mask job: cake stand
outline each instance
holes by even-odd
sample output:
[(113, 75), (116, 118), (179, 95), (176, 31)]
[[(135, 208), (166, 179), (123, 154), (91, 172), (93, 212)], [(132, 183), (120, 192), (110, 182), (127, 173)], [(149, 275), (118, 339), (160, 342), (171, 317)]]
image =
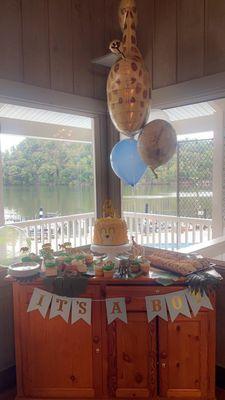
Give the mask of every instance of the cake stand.
[(108, 260), (116, 261), (116, 257), (122, 254), (128, 253), (131, 249), (132, 245), (131, 244), (117, 245), (98, 245), (92, 244), (90, 248), (92, 252), (100, 254), (106, 254)]

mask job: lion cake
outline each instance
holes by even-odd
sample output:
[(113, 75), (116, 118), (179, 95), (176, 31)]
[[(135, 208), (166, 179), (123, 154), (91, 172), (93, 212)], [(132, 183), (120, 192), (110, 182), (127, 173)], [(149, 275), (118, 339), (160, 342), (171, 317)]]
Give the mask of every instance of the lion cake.
[(108, 200), (104, 203), (103, 210), (103, 217), (96, 220), (94, 227), (93, 241), (91, 242), (95, 245), (106, 246), (118, 246), (123, 245), (128, 243), (127, 226), (126, 221), (116, 216), (110, 200)]

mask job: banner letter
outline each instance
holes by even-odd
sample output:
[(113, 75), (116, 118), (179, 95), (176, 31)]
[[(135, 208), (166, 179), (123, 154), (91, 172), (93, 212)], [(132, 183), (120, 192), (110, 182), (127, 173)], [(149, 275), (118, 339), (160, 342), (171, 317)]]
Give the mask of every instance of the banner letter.
[(60, 316), (67, 322), (68, 322), (69, 316), (72, 300), (69, 298), (53, 295), (52, 303), (49, 317), (50, 319), (56, 317), (56, 316)]
[(107, 299), (106, 300), (106, 304), (107, 314), (108, 324), (109, 324), (115, 320), (117, 318), (126, 323), (127, 323), (127, 317), (125, 299), (123, 298), (109, 298)]
[(145, 297), (147, 313), (148, 318), (148, 322), (149, 322), (157, 316), (161, 317), (162, 318), (167, 321), (168, 320), (166, 304), (165, 300), (165, 296), (161, 295), (158, 295), (154, 296), (147, 296)]
[(30, 312), (34, 310), (39, 310), (39, 311), (44, 319), (45, 318), (52, 299), (53, 295), (50, 293), (40, 289), (36, 288), (35, 288), (32, 295), (27, 311), (28, 312)]
[(71, 322), (72, 324), (81, 319), (83, 320), (90, 325), (91, 323), (91, 312), (92, 300), (89, 298), (74, 298), (72, 302), (72, 311)]

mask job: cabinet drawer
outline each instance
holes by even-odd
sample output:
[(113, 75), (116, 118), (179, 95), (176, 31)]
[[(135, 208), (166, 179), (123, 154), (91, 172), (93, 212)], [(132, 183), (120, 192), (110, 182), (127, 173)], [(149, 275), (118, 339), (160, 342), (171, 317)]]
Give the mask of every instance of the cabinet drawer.
[[(94, 299), (99, 299), (100, 297), (100, 287), (94, 286), (88, 286), (85, 292), (75, 297), (86, 297)], [(22, 296), (25, 296), (24, 299), (25, 304), (28, 306), (29, 303), (33, 293), (34, 287), (30, 286), (22, 286), (21, 293)], [(40, 289), (48, 291), (43, 287), (39, 287)]]
[(132, 286), (127, 287), (121, 286), (107, 286), (106, 289), (106, 297), (121, 297), (125, 298), (126, 302), (126, 307), (129, 312), (130, 310), (137, 311), (146, 311), (145, 296), (148, 296), (157, 294), (161, 294), (161, 288), (153, 286), (152, 287), (140, 286), (142, 287)]

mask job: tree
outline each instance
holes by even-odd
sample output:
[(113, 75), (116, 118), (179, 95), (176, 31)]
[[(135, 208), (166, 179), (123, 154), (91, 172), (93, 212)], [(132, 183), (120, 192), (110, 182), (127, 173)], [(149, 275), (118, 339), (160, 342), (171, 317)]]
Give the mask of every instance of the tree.
[(27, 138), (9, 152), (9, 150), (3, 154), (3, 171), (4, 183), (7, 185), (27, 185), (42, 184), (57, 185), (61, 184), (65, 185), (72, 184), (93, 184), (93, 153), (91, 144), (66, 142), (34, 139)]

